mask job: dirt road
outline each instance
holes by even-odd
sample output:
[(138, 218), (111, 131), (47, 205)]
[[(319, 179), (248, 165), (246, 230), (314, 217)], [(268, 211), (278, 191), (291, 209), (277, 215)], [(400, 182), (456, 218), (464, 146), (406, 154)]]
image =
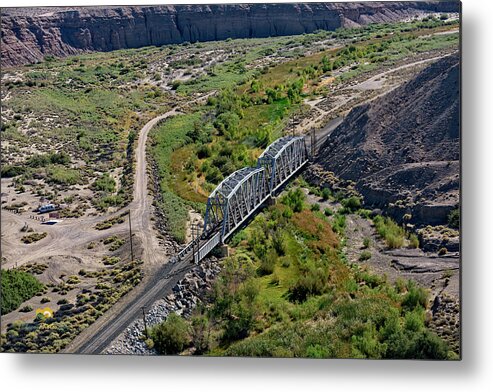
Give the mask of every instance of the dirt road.
[[(143, 251), (142, 257), (146, 271), (143, 281), (133, 290), (119, 301), (108, 311), (93, 324), (87, 328), (65, 348), (63, 352), (94, 353), (99, 353), (141, 313), (142, 307), (148, 306), (170, 289), (192, 265), (187, 260), (180, 264), (172, 265), (168, 263), (165, 255), (157, 240), (151, 220), (151, 208), (152, 200), (147, 191), (148, 178), (147, 173), (146, 147), (149, 131), (162, 120), (180, 114), (179, 109), (175, 108), (149, 121), (140, 131), (136, 156), (136, 169), (134, 187), (134, 197), (129, 206), (132, 222), (133, 230), (140, 240)], [(202, 102), (216, 92), (211, 92), (191, 102), (191, 104)]]

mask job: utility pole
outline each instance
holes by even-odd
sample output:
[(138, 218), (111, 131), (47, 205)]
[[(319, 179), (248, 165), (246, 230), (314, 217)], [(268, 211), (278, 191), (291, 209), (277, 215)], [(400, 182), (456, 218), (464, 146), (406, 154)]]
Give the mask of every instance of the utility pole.
[(143, 316), (144, 328), (144, 332), (147, 340), (149, 338), (148, 335), (147, 330), (146, 315), (145, 310), (145, 306), (143, 306), (142, 309)]
[(131, 258), (132, 263), (134, 260), (133, 243), (132, 233), (131, 218), (131, 212), (129, 209), (129, 230), (130, 240)]

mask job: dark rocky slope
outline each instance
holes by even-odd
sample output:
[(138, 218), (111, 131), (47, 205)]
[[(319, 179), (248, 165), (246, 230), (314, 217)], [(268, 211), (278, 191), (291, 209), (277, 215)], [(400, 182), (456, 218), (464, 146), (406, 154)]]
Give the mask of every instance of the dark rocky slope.
[(342, 123), (329, 137), (320, 150), (318, 164), (342, 178), (356, 182), (356, 189), (364, 195), (367, 204), (384, 209), (398, 220), (402, 220), (405, 214), (412, 214), (411, 223), (424, 224), (446, 224), (448, 214), (459, 203), (459, 173), (460, 135), (459, 54), (453, 54), (430, 65), (410, 81), (384, 96), (369, 103), (353, 109)]
[(308, 33), (318, 29), (333, 30), (339, 27), (364, 25), (369, 23), (395, 21), (424, 12), (458, 12), (459, 2), (370, 2), (364, 3), (259, 4), (147, 6), (38, 8), (2, 8), (1, 33), (1, 66), (10, 66), (40, 61), (47, 55), (61, 57), (86, 51), (105, 51), (146, 46), (201, 41), (219, 40), (230, 38), (264, 37)]

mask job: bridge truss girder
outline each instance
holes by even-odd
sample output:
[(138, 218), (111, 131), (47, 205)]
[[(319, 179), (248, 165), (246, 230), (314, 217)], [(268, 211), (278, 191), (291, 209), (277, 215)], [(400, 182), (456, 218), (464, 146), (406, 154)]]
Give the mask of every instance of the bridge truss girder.
[(209, 197), (206, 210), (204, 232), (216, 229), (220, 227), (221, 233), (221, 241), (223, 242), (242, 224), (246, 221), (253, 211), (263, 204), (270, 194), (269, 184), (266, 170), (262, 167), (253, 168), (249, 167), (238, 170), (226, 178), (214, 191)]
[(258, 167), (265, 167), (268, 173), (270, 181), (270, 192), (272, 196), (284, 183), (308, 161), (308, 155), (304, 137), (291, 136), (287, 136), (279, 139), (272, 143), (262, 154), (258, 160)]

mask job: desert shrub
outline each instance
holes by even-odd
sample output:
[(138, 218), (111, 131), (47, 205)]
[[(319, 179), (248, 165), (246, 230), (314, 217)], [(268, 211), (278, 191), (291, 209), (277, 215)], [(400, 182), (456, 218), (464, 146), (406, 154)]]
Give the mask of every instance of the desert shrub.
[(377, 215), (373, 219), (374, 224), (377, 232), (381, 238), (385, 240), (387, 246), (391, 249), (395, 249), (399, 248), (403, 246), (406, 235), (406, 231), (390, 218)]
[(254, 322), (254, 310), (251, 304), (242, 301), (240, 302), (234, 302), (228, 311), (236, 317), (231, 317), (227, 318), (224, 327), (224, 331), (220, 341), (225, 342), (230, 342), (246, 338), (249, 334)]
[(102, 260), (104, 265), (113, 265), (117, 264), (121, 260), (119, 257), (113, 256), (104, 256)]
[(421, 306), (422, 308), (426, 308), (427, 303), (428, 299), (428, 295), (425, 289), (419, 287), (410, 279), (407, 284), (407, 289), (408, 291), (402, 300), (402, 304), (403, 308), (410, 310), (414, 310), (417, 306)]
[(375, 288), (381, 285), (385, 282), (385, 278), (375, 274), (370, 273), (365, 271), (357, 274), (357, 278), (365, 283), (368, 287), (373, 288)]
[(126, 218), (124, 217), (129, 213), (123, 213), (118, 216), (108, 219), (95, 225), (95, 229), (100, 230), (104, 230), (108, 229), (114, 225), (116, 224), (120, 224), (124, 222)]
[(210, 157), (212, 153), (211, 148), (207, 145), (203, 144), (205, 145), (201, 145), (197, 150), (197, 157), (200, 159), (202, 159)]
[(371, 252), (367, 251), (363, 251), (360, 255), (359, 257), (359, 261), (365, 261), (370, 259), (372, 255), (371, 256)]
[(348, 211), (352, 212), (356, 211), (361, 208), (361, 200), (358, 198), (354, 196), (349, 197), (351, 198), (345, 199), (342, 202), (343, 207), (347, 209)]
[(260, 265), (257, 271), (260, 276), (270, 275), (274, 272), (276, 261), (276, 257), (274, 253), (273, 255), (271, 251), (266, 256), (261, 259)]
[(295, 190), (290, 190), (286, 195), (282, 197), (281, 202), (286, 205), (290, 207), (294, 212), (300, 212), (302, 211), (305, 198), (305, 194), (304, 193), (300, 188), (296, 188)]
[(345, 215), (339, 214), (338, 214), (334, 216), (334, 219), (332, 223), (332, 227), (334, 231), (335, 232), (340, 235), (344, 234), (344, 230), (346, 225), (346, 219)]
[(450, 212), (450, 213), (448, 216), (448, 222), (449, 226), (453, 228), (458, 229), (460, 225), (460, 209), (458, 208), (454, 210)]
[(317, 203), (315, 203), (311, 205), (310, 209), (315, 212), (316, 211), (320, 211), (320, 205)]
[(13, 269), (11, 270), (1, 270), (1, 313), (4, 314), (8, 313), (16, 309), (19, 305), (42, 291), (44, 287), (42, 283), (38, 281), (35, 277), (28, 273)]
[(273, 233), (272, 238), (272, 245), (278, 256), (281, 256), (285, 255), (286, 251), (286, 244), (283, 232), (281, 230), (277, 230)]
[(104, 174), (95, 180), (93, 184), (94, 189), (98, 191), (106, 192), (111, 193), (115, 192), (116, 187), (116, 183), (114, 179), (107, 173), (104, 173)]
[(33, 309), (33, 307), (29, 305), (27, 305), (23, 307), (18, 311), (26, 313), (28, 312), (31, 312)]
[(401, 248), (404, 244), (404, 239), (402, 236), (389, 233), (385, 238), (386, 243), (389, 248), (392, 249), (396, 249)]
[(121, 247), (125, 242), (126, 241), (122, 238), (119, 238), (113, 242), (109, 248), (110, 251), (115, 251)]
[(288, 291), (288, 297), (291, 302), (304, 302), (311, 296), (323, 294), (328, 288), (327, 284), (329, 276), (329, 272), (323, 260), (320, 259), (316, 261), (307, 261), (306, 263), (299, 266), (299, 273), (294, 283), (290, 287)]
[(411, 234), (409, 237), (409, 247), (414, 248), (418, 248), (419, 246), (419, 241), (418, 237), (414, 234)]
[(73, 185), (77, 184), (81, 182), (81, 178), (80, 171), (75, 169), (68, 169), (63, 166), (59, 165), (52, 165), (47, 168), (48, 181), (58, 184), (65, 185)]
[(194, 354), (199, 355), (204, 354), (209, 348), (209, 320), (203, 315), (194, 315), (191, 319), (191, 336), (192, 344), (195, 349)]
[(34, 233), (27, 235), (23, 236), (21, 239), (21, 241), (27, 244), (32, 244), (30, 243), (36, 242), (46, 237), (48, 233), (44, 232), (42, 233)]
[(161, 354), (168, 355), (172, 355), (180, 353), (190, 342), (190, 337), (188, 331), (188, 325), (184, 319), (172, 312), (164, 322), (150, 329), (149, 334), (153, 341), (155, 349)]
[(325, 216), (329, 216), (333, 215), (333, 211), (329, 208), (325, 208), (324, 210), (324, 214)]
[(389, 335), (385, 337), (387, 345), (387, 350), (384, 358), (401, 359), (448, 359), (448, 349), (447, 344), (436, 335), (426, 330), (415, 331), (397, 327)]
[(2, 165), (1, 172), (1, 177), (4, 178), (8, 178), (17, 176), (25, 173), (26, 169), (25, 167), (20, 166), (6, 165)]
[(67, 284), (72, 285), (80, 283), (80, 278), (78, 276), (74, 275), (73, 275), (69, 277), (66, 282)]
[(325, 187), (323, 187), (321, 195), (323, 200), (325, 201), (329, 199), (331, 195), (331, 192), (329, 188)]
[(70, 159), (69, 155), (64, 152), (60, 152), (61, 153), (37, 154), (32, 156), (26, 161), (26, 165), (34, 168), (39, 167), (43, 167), (47, 166), (51, 164), (65, 165), (70, 163)]
[(448, 251), (447, 248), (443, 247), (439, 249), (438, 254), (440, 256), (446, 255)]
[(366, 237), (363, 240), (363, 248), (367, 249), (368, 248), (369, 248), (371, 242), (370, 238)]
[(358, 214), (363, 218), (368, 219), (370, 219), (372, 214), (372, 211), (368, 209), (363, 209), (363, 208), (358, 210)]

